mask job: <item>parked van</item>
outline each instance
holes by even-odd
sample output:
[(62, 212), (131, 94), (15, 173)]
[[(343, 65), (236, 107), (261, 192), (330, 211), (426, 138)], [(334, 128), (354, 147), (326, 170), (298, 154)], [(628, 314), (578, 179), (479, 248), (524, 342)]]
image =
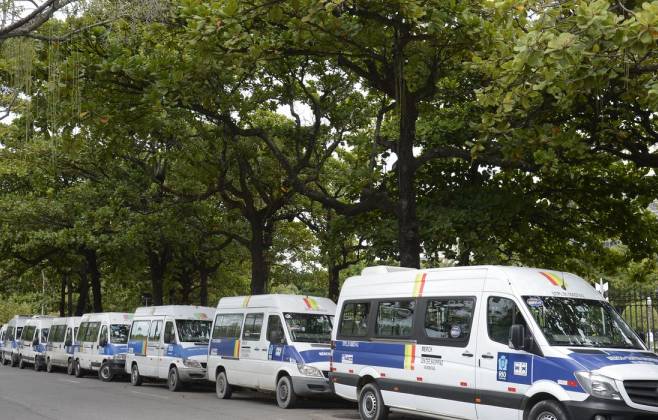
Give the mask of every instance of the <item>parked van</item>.
[(55, 367), (66, 368), (69, 375), (74, 375), (74, 365), (73, 360), (75, 340), (81, 321), (81, 317), (63, 317), (63, 318), (54, 318), (51, 328), (48, 340), (45, 358), (46, 360), (46, 371), (50, 373)]
[(48, 316), (37, 315), (28, 320), (23, 328), (19, 347), (18, 362), (18, 367), (21, 369), (25, 368), (28, 364), (33, 366), (34, 370), (39, 371), (45, 366), (45, 354), (49, 331), (53, 318)]
[(170, 391), (180, 391), (185, 383), (195, 381), (206, 381), (206, 366), (212, 319), (215, 312), (214, 308), (195, 306), (183, 306), (171, 305), (138, 308), (133, 319), (128, 345), (128, 352), (126, 360), (126, 372), (130, 375), (132, 384), (136, 386), (141, 385), (143, 378), (166, 379)]
[(466, 419), (577, 420), (649, 419), (658, 417), (658, 356), (647, 349), (635, 333), (603, 298), (584, 280), (572, 274), (545, 269), (482, 266), (420, 270), (385, 267), (372, 267), (347, 280), (341, 290), (338, 319), (332, 335), (334, 344), (331, 380), (337, 395), (357, 402), (361, 418), (369, 420), (386, 418), (389, 408), (441, 417)]
[(3, 357), (4, 351), (3, 353), (4, 347), (5, 336), (7, 329), (7, 324), (3, 324), (0, 328), (0, 362), (1, 360), (4, 367), (4, 362), (1, 358)]
[(20, 339), (24, 325), (31, 316), (19, 315), (15, 315), (8, 323), (6, 332), (4, 338), (4, 344), (2, 352), (0, 354), (2, 365), (9, 364), (13, 367), (18, 366), (18, 355)]
[(219, 302), (213, 328), (208, 358), (208, 378), (216, 383), (217, 397), (224, 399), (230, 398), (234, 386), (267, 391), (276, 391), (277, 404), (284, 409), (293, 407), (298, 396), (315, 396), (331, 394), (328, 377), (330, 350), (330, 337), (336, 305), (328, 299), (318, 297), (287, 295), (258, 295), (252, 296), (222, 298)]
[(103, 381), (108, 382), (112, 380), (116, 374), (123, 374), (125, 367), (125, 360), (128, 347), (127, 345), (130, 326), (134, 314), (126, 313), (94, 313), (83, 315), (78, 332), (77, 341), (74, 352), (74, 373), (76, 377), (81, 377), (90, 372), (97, 372), (99, 377)]

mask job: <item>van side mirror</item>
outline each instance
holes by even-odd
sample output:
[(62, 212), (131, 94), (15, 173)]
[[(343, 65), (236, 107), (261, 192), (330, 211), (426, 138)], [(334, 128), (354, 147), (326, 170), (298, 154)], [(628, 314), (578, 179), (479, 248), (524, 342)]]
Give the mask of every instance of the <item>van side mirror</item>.
[(72, 345), (72, 341), (69, 339), (67, 340), (66, 340), (64, 344), (66, 347), (70, 347)]
[(526, 350), (525, 333), (525, 326), (521, 324), (515, 324), (510, 327), (510, 331), (509, 336), (510, 347), (517, 350)]
[(164, 338), (164, 343), (167, 344), (174, 344), (175, 340), (175, 335), (171, 333), (165, 333)]
[(38, 345), (39, 343), (39, 338), (37, 337), (36, 336), (33, 340), (32, 344), (34, 345)]

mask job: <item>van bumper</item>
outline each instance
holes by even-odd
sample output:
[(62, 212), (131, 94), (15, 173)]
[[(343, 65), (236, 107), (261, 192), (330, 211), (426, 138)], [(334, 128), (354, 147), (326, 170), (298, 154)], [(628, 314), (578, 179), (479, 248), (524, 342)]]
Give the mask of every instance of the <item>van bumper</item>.
[(333, 391), (329, 380), (325, 378), (320, 378), (298, 377), (296, 376), (291, 378), (295, 394), (302, 396), (312, 396), (333, 395)]
[(607, 420), (646, 420), (658, 418), (658, 413), (654, 413), (633, 408), (629, 406), (623, 401), (608, 400), (590, 397), (585, 400), (580, 402), (572, 401), (563, 401), (564, 406), (568, 412), (571, 419), (578, 420), (592, 420), (598, 415), (603, 416)]
[(177, 367), (180, 380), (184, 382), (206, 381), (207, 377), (207, 370), (204, 368), (193, 368)]
[(112, 360), (108, 361), (111, 372), (114, 375), (124, 375), (126, 374), (125, 367), (125, 360)]

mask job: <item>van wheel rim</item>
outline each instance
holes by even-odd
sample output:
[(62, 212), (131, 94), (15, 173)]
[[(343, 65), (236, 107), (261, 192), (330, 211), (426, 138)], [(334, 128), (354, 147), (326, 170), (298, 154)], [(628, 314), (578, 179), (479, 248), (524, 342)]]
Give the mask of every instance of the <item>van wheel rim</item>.
[(138, 379), (138, 371), (136, 367), (133, 367), (132, 372), (131, 378), (134, 384), (135, 383), (136, 383)]
[(285, 380), (281, 382), (279, 386), (279, 398), (282, 402), (286, 402), (287, 401), (289, 396), (289, 392), (288, 385)]
[(226, 386), (225, 380), (223, 375), (220, 375), (217, 381), (217, 385), (220, 395), (224, 395)]
[(104, 365), (101, 369), (101, 374), (105, 380), (109, 378), (109, 367), (105, 366)]
[[(378, 405), (376, 396), (371, 392), (367, 392), (363, 399), (363, 406), (364, 414), (369, 418), (374, 418), (377, 411), (377, 407)], [(546, 419), (540, 419), (543, 420), (548, 420)]]
[(174, 370), (171, 370), (169, 376), (170, 385), (173, 389), (176, 385), (177, 381), (176, 374)]
[(550, 412), (543, 412), (538, 416), (537, 420), (557, 420), (557, 416), (554, 413)]

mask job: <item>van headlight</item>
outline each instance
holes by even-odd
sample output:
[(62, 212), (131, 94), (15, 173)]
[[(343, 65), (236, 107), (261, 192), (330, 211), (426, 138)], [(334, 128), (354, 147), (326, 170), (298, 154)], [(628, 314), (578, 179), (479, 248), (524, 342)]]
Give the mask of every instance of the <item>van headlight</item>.
[(622, 400), (622, 398), (615, 383), (614, 379), (605, 376), (589, 373), (591, 372), (576, 372), (575, 374), (579, 383), (584, 390), (592, 396), (605, 399)]
[(323, 377), (322, 372), (318, 369), (314, 367), (308, 365), (302, 364), (297, 364), (298, 369), (301, 374), (306, 376), (319, 377)]
[(201, 368), (202, 366), (200, 362), (196, 360), (188, 359), (183, 359), (183, 364), (185, 367), (192, 368)]

